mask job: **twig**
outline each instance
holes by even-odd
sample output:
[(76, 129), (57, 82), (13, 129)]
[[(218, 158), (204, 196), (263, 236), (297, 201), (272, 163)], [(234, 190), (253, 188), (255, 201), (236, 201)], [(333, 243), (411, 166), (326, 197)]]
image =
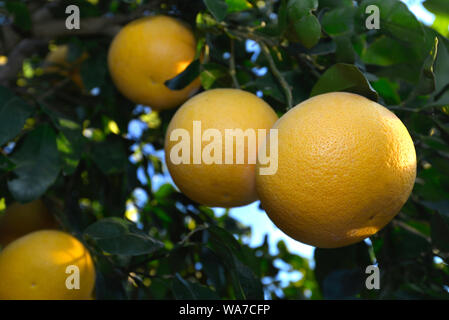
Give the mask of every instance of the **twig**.
[(157, 260), (163, 259), (169, 256), (171, 253), (179, 248), (183, 247), (192, 236), (198, 232), (206, 229), (210, 226), (206, 224), (204, 224), (191, 231), (179, 242), (169, 251), (164, 250), (157, 254), (149, 256), (148, 258), (144, 260), (129, 266), (127, 269), (127, 272), (132, 272), (133, 269), (140, 266), (152, 261)]
[(231, 52), (230, 53), (230, 63), (229, 61), (230, 69), (230, 75), (231, 75), (234, 87), (238, 89), (240, 88), (236, 75), (235, 56), (235, 43), (234, 39), (231, 38), (230, 41)]
[(293, 101), (291, 89), (288, 83), (281, 73), (278, 69), (272, 57), (269, 49), (265, 43), (263, 42), (259, 42), (260, 47), (262, 52), (268, 61), (269, 65), (271, 71), (278, 81), (282, 88), (283, 89), (287, 104), (287, 110), (288, 110), (292, 107)]
[(393, 225), (395, 225), (401, 227), (406, 230), (424, 239), (428, 242), (430, 243), (431, 241), (431, 239), (420, 232), (414, 228), (410, 226), (399, 220), (393, 220)]
[(71, 81), (71, 79), (69, 78), (65, 78), (59, 82), (52, 87), (41, 95), (36, 98), (36, 99), (39, 103), (42, 102), (48, 97), (63, 87)]

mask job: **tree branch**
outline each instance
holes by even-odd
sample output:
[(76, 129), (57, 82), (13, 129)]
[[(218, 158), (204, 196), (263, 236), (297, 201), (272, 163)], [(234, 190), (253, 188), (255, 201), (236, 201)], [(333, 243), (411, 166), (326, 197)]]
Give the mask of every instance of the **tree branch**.
[(282, 88), (283, 89), (286, 100), (287, 106), (287, 110), (288, 110), (292, 107), (293, 101), (291, 89), (288, 83), (281, 73), (278, 69), (272, 57), (269, 49), (265, 43), (261, 42), (259, 42), (260, 47), (262, 52), (268, 61), (269, 65), (271, 71), (278, 81)]

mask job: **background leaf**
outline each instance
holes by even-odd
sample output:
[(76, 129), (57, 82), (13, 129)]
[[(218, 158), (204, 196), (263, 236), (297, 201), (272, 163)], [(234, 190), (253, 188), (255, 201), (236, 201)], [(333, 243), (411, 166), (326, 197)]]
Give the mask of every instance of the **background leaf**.
[(361, 71), (354, 65), (339, 63), (329, 68), (320, 78), (312, 89), (311, 96), (313, 96), (329, 92), (340, 91), (345, 91), (359, 94), (377, 102), (378, 96), (377, 94)]
[(188, 67), (174, 78), (166, 81), (165, 84), (169, 89), (176, 90), (180, 90), (186, 87), (187, 86), (199, 76), (200, 70), (200, 62), (198, 59), (190, 63)]
[(91, 225), (84, 231), (84, 235), (92, 238), (101, 249), (111, 254), (114, 254), (128, 256), (148, 254), (152, 253), (162, 248), (164, 245), (140, 231), (131, 223), (122, 219), (116, 218), (108, 218), (97, 222)]
[(60, 165), (58, 152), (56, 144), (56, 135), (53, 129), (47, 125), (41, 125), (27, 135), (23, 142), (13, 154), (10, 159), (12, 160), (16, 167), (13, 171), (16, 177), (8, 181), (8, 186), (11, 193), (17, 201), (24, 202), (28, 202), (34, 200), (43, 195), (56, 179), (60, 170)]
[(26, 119), (32, 115), (33, 108), (20, 98), (14, 95), (11, 91), (4, 87), (0, 86), (0, 145), (2, 145), (14, 138), (23, 128), (25, 124)]

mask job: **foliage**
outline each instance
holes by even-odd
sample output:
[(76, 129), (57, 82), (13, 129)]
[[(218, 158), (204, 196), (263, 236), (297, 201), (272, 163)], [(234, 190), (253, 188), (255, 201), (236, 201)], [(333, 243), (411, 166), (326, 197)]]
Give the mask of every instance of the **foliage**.
[[(13, 200), (24, 202), (43, 196), (66, 230), (83, 239), (94, 255), (98, 272), (96, 290), (97, 299), (236, 298), (240, 299), (369, 298), (449, 298), (449, 71), (448, 8), (444, 0), (427, 0), (423, 5), (437, 16), (432, 28), (421, 24), (400, 1), (392, 0), (264, 0), (163, 0), (157, 1), (123, 0), (69, 1), (1, 1), (2, 55), (9, 55), (8, 66), (20, 57), (13, 50), (29, 39), (39, 38), (45, 44), (29, 50), (16, 73), (5, 79), (1, 67), (0, 110), (0, 198), (11, 204)], [(381, 103), (397, 114), (409, 129), (417, 150), (418, 174), (413, 194), (395, 220), (367, 242), (339, 249), (316, 249), (314, 271), (306, 259), (290, 253), (281, 240), (275, 253), (269, 249), (267, 237), (259, 247), (250, 247), (245, 243), (251, 232), (226, 213), (219, 217), (209, 208), (193, 203), (169, 184), (154, 183), (168, 178), (161, 154), (165, 130), (175, 110), (157, 113), (144, 106), (136, 106), (117, 92), (107, 71), (106, 54), (116, 24), (123, 24), (148, 12), (176, 16), (194, 28), (198, 41), (198, 58), (184, 72), (165, 84), (179, 90), (199, 75), (204, 88), (237, 87), (259, 94), (281, 115), (289, 108), (315, 94), (332, 91), (356, 92)], [(47, 73), (41, 68), (49, 44), (39, 37), (50, 34), (50, 44), (69, 44), (69, 61), (76, 61), (84, 52), (88, 55), (79, 68), (84, 87), (80, 88), (64, 73)], [(81, 32), (63, 32), (50, 23), (65, 18), (65, 6), (76, 3), (81, 9)], [(381, 290), (366, 290), (364, 284), (366, 265), (377, 263), (381, 271)], [(381, 9), (380, 30), (367, 30), (365, 8), (373, 3)], [(301, 279), (281, 285), (279, 274), (286, 271), (300, 271)], [(48, 10), (53, 20), (38, 20), (38, 10)], [(89, 28), (91, 21), (103, 22), (100, 28)], [(258, 50), (246, 50), (249, 43)]]

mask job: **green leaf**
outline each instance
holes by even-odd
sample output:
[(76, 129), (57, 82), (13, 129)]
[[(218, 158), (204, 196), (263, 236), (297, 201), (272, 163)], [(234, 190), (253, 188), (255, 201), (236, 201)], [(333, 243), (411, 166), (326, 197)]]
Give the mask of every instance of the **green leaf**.
[(328, 69), (320, 78), (313, 88), (310, 96), (314, 96), (325, 93), (339, 91), (346, 91), (362, 95), (376, 102), (378, 98), (377, 92), (373, 89), (368, 81), (361, 71), (355, 66), (350, 64), (338, 63)]
[(228, 72), (226, 68), (218, 64), (212, 63), (208, 63), (203, 66), (204, 70), (201, 72), (200, 77), (201, 83), (204, 89), (208, 90), (209, 89), (213, 86), (216, 81), (226, 76)]
[(438, 42), (438, 38), (435, 38), (434, 46), (430, 52), (424, 63), (422, 67), (418, 84), (415, 89), (416, 94), (419, 95), (428, 94), (432, 93), (435, 89), (436, 83), (435, 76), (433, 72), (433, 68), (437, 54)]
[(14, 164), (9, 158), (2, 154), (0, 154), (0, 170), (2, 173), (7, 172), (13, 170), (15, 166)]
[(354, 15), (357, 9), (353, 8), (349, 8), (343, 7), (345, 8), (339, 8), (328, 11), (323, 15), (321, 22), (324, 31), (328, 34), (332, 36), (340, 35), (350, 33), (354, 30)]
[(16, 96), (8, 89), (0, 85), (0, 146), (4, 144), (17, 136), (17, 134), (21, 131), (25, 124), (26, 119), (32, 115), (33, 108), (20, 98)]
[(106, 175), (124, 171), (127, 160), (125, 151), (123, 143), (119, 140), (114, 139), (96, 143), (93, 143), (93, 146), (90, 155), (93, 160), (97, 165), (100, 170)]
[(14, 19), (14, 24), (21, 29), (25, 31), (27, 31), (31, 29), (32, 23), (31, 16), (29, 12), (28, 8), (25, 3), (18, 1), (7, 1), (6, 4), (6, 9), (13, 15)]
[(318, 43), (321, 37), (321, 26), (317, 18), (313, 14), (309, 14), (294, 22), (294, 27), (300, 43), (304, 45), (305, 47), (310, 49)]
[(373, 65), (386, 66), (397, 64), (417, 61), (421, 60), (421, 56), (417, 55), (415, 51), (408, 48), (396, 40), (390, 37), (385, 36), (381, 36), (364, 49), (362, 53), (361, 59), (364, 63)]
[(436, 86), (435, 91), (438, 95), (449, 83), (449, 40), (442, 37), (438, 37), (439, 41), (438, 42), (438, 46), (437, 55), (434, 66), (433, 70), (434, 70)]
[(351, 64), (355, 62), (356, 58), (356, 53), (350, 37), (346, 35), (341, 35), (333, 38), (336, 44), (336, 58), (338, 62), (349, 63)]
[(219, 292), (226, 286), (227, 282), (224, 264), (221, 262), (219, 257), (215, 254), (207, 247), (203, 247), (200, 256), (200, 260), (203, 266), (203, 271), (211, 283), (216, 289)]
[(174, 295), (177, 300), (218, 300), (219, 298), (215, 291), (213, 291), (207, 287), (198, 283), (197, 283), (183, 279), (177, 272), (175, 276), (172, 283), (172, 290)]
[(154, 195), (156, 199), (163, 199), (168, 197), (175, 192), (175, 190), (173, 186), (171, 184), (167, 183), (165, 184), (164, 184), (156, 191)]
[(315, 11), (318, 7), (318, 0), (289, 0), (287, 7), (289, 18), (290, 18), (292, 22), (294, 22), (309, 14), (313, 11)]
[(392, 232), (392, 244), (394, 248), (395, 255), (394, 259), (398, 261), (409, 259), (413, 259), (425, 252), (428, 252), (430, 249), (428, 242), (422, 237), (418, 235), (400, 227), (395, 227)]
[(423, 32), (422, 26), (413, 13), (409, 11), (408, 7), (403, 3), (397, 0), (364, 0), (360, 6), (361, 14), (365, 18), (366, 7), (370, 5), (375, 5), (379, 7), (380, 13), (380, 30), (391, 35), (400, 41), (402, 41), (419, 44), (422, 42)]
[(11, 193), (16, 200), (22, 202), (28, 202), (38, 198), (43, 195), (46, 191), (55, 181), (60, 171), (60, 161), (56, 143), (56, 135), (53, 129), (48, 125), (43, 125), (38, 127), (27, 135), (22, 143), (10, 158), (15, 163), (16, 167), (13, 171), (17, 177), (7, 182)]
[(231, 274), (231, 278), (236, 294), (237, 299), (263, 299), (263, 289), (261, 284), (253, 272), (245, 262), (245, 255), (244, 255), (240, 245), (233, 236), (223, 229), (214, 226), (209, 229), (211, 236), (209, 243), (209, 247), (222, 261), (224, 263)]
[(92, 238), (103, 251), (113, 254), (128, 256), (133, 256), (137, 255), (150, 254), (164, 247), (163, 244), (141, 231), (132, 223), (123, 219), (113, 217), (115, 218), (106, 218), (98, 221), (91, 225), (84, 231), (84, 235)]
[(379, 95), (384, 99), (387, 104), (393, 105), (397, 105), (399, 104), (401, 100), (399, 94), (398, 95), (399, 84), (395, 82), (392, 82), (385, 78), (379, 78), (378, 80), (372, 83), (373, 88), (377, 91)]
[(186, 87), (199, 76), (200, 72), (200, 66), (201, 64), (199, 59), (197, 59), (192, 62), (189, 65), (186, 69), (175, 77), (169, 80), (165, 81), (165, 84), (169, 89), (174, 90), (180, 90), (185, 88)]
[(369, 254), (368, 247), (363, 241), (353, 245), (334, 249), (325, 249), (319, 248), (315, 249), (314, 257), (316, 265), (315, 270), (315, 276), (321, 288), (324, 298), (331, 299), (353, 298), (362, 291), (364, 285), (365, 269), (368, 265), (372, 264)]
[(449, 8), (448, 4), (446, 0), (427, 0), (423, 2), (423, 6), (428, 10), (436, 15), (449, 16)]
[(106, 60), (107, 62), (106, 56), (104, 52), (98, 52), (91, 55), (87, 59), (82, 62), (80, 70), (82, 81), (86, 89), (86, 90), (90, 90), (96, 87), (101, 87), (105, 81), (105, 77), (107, 73), (107, 65)]
[(432, 244), (440, 250), (445, 252), (449, 252), (449, 215), (445, 216), (438, 213), (432, 214), (431, 223), (431, 234)]
[(227, 10), (228, 13), (237, 12), (245, 10), (252, 8), (252, 5), (246, 0), (225, 0), (226, 3), (228, 7)]
[(281, 1), (278, 12), (278, 16), (277, 29), (279, 35), (283, 33), (287, 28), (288, 24), (288, 17), (287, 0), (281, 0)]
[(223, 0), (203, 0), (207, 8), (218, 21), (222, 21), (226, 16), (228, 11), (228, 7), (227, 3)]
[(57, 126), (60, 131), (57, 137), (57, 145), (61, 158), (63, 165), (63, 171), (67, 174), (72, 174), (76, 169), (81, 158), (84, 147), (86, 144), (87, 140), (82, 134), (82, 130), (79, 124), (67, 119), (59, 118), (57, 121), (58, 125)]

